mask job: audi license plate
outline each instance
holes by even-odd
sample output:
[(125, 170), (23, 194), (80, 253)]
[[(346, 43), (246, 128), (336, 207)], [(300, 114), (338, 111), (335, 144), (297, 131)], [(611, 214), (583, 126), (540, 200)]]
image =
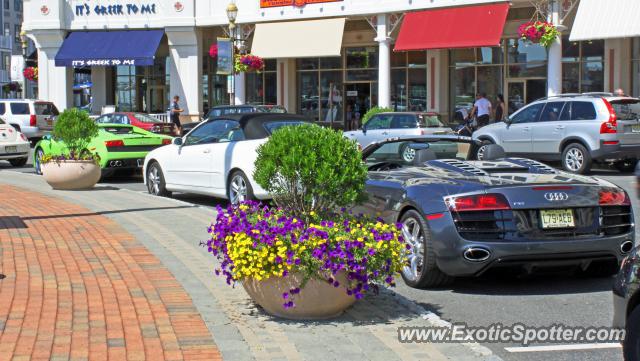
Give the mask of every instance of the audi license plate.
[(638, 125), (632, 125), (631, 130), (634, 133), (640, 133), (640, 124), (636, 124)]
[(17, 153), (17, 146), (6, 146), (5, 149), (5, 153)]
[(573, 213), (571, 209), (563, 209), (559, 210), (540, 210), (540, 216), (543, 229), (550, 229), (571, 228), (575, 228), (575, 223)]
[(142, 166), (143, 168), (144, 159), (137, 159), (137, 167), (141, 168)]

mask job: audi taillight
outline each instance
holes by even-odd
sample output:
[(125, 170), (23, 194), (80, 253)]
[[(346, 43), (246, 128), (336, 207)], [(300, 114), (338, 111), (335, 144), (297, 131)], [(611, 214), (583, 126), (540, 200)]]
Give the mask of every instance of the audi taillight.
[(477, 195), (456, 197), (447, 198), (446, 202), (450, 210), (455, 212), (474, 211), (486, 211), (509, 210), (510, 208), (509, 204), (504, 196), (500, 194), (485, 194), (481, 195)]
[(110, 141), (105, 141), (105, 146), (108, 148), (116, 147), (120, 147), (124, 146), (124, 142), (121, 140), (108, 140)]
[(170, 139), (163, 139), (162, 142), (163, 145), (168, 145), (172, 143), (172, 140)]
[(609, 101), (603, 98), (605, 104), (609, 113), (609, 117), (608, 121), (601, 123), (600, 134), (613, 134), (617, 133), (617, 116), (613, 107)]
[(630, 200), (627, 194), (624, 190), (618, 189), (601, 189), (599, 192), (599, 204), (602, 206), (609, 206), (630, 205)]
[(30, 115), (30, 125), (31, 127), (35, 127), (37, 123), (37, 119), (36, 115)]

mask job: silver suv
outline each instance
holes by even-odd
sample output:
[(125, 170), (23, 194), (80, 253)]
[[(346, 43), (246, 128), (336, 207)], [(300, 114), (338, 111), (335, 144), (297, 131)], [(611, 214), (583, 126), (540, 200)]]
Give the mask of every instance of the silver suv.
[(59, 113), (57, 108), (52, 102), (26, 99), (0, 99), (0, 115), (10, 125), (30, 139), (39, 138), (52, 131), (54, 125)]
[[(640, 99), (614, 96), (608, 93), (589, 93), (587, 94), (568, 94), (541, 99), (530, 104), (508, 117), (506, 121), (485, 126), (474, 133), (473, 138), (481, 141), (485, 144), (501, 144), (508, 156), (518, 156), (546, 161), (561, 161), (564, 169), (570, 172), (582, 174), (590, 170), (593, 162), (612, 164), (622, 171), (633, 171), (640, 156)], [(481, 160), (486, 147), (482, 146), (478, 148), (477, 158)]]

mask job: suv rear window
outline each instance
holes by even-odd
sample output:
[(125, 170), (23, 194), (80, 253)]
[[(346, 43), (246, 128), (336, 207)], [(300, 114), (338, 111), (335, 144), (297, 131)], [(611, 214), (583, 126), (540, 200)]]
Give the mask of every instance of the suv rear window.
[(4, 115), (6, 111), (6, 107), (5, 103), (0, 103), (0, 115)]
[(30, 114), (29, 105), (28, 103), (12, 103), (14, 102), (10, 103), (11, 113), (14, 115), (28, 115)]
[(640, 119), (640, 100), (625, 100), (623, 101), (618, 101), (610, 102), (619, 120), (635, 120)]
[(431, 114), (419, 114), (418, 116), (419, 126), (423, 128), (432, 128), (445, 127), (445, 126), (440, 120), (437, 115)]
[(58, 109), (56, 108), (54, 104), (50, 103), (34, 103), (34, 108), (36, 116), (37, 115), (51, 115), (55, 116), (59, 115)]
[(594, 106), (591, 102), (571, 102), (572, 106), (571, 113), (571, 120), (595, 120), (597, 116)]

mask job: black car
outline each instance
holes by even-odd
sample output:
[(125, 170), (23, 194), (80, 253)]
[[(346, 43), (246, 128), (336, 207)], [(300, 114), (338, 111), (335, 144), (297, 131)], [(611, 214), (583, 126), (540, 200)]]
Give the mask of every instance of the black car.
[[(506, 158), (500, 145), (492, 145), (482, 161), (469, 160), (480, 144), (466, 137), (444, 135), (395, 138), (371, 144), (363, 149), (363, 156), (369, 168), (369, 178), (366, 185), (369, 200), (354, 211), (381, 217), (389, 223), (403, 223), (403, 236), (411, 246), (408, 264), (401, 274), (410, 287), (423, 288), (445, 285), (458, 276), (476, 276), (500, 267), (507, 267), (529, 272), (548, 267), (569, 267), (594, 275), (612, 275), (616, 273), (623, 258), (630, 252), (635, 240), (634, 218), (628, 195), (618, 186), (601, 179), (577, 175), (557, 170), (536, 161), (520, 158)], [(403, 159), (399, 150), (407, 146), (415, 150), (415, 157), (410, 163)]]
[[(623, 262), (621, 269), (617, 276), (613, 291), (614, 307), (614, 327), (627, 330), (624, 345), (624, 356), (626, 361), (636, 361), (640, 360), (640, 248), (636, 248)], [(638, 197), (640, 199), (640, 164), (638, 164), (636, 170)]]
[[(216, 106), (211, 108), (203, 120), (207, 120), (222, 116), (233, 114), (258, 113), (268, 113), (283, 114), (288, 112), (284, 107), (277, 105), (224, 105), (222, 106)], [(201, 122), (194, 122), (192, 123), (187, 123), (182, 126), (181, 133), (184, 135), (197, 126)]]

